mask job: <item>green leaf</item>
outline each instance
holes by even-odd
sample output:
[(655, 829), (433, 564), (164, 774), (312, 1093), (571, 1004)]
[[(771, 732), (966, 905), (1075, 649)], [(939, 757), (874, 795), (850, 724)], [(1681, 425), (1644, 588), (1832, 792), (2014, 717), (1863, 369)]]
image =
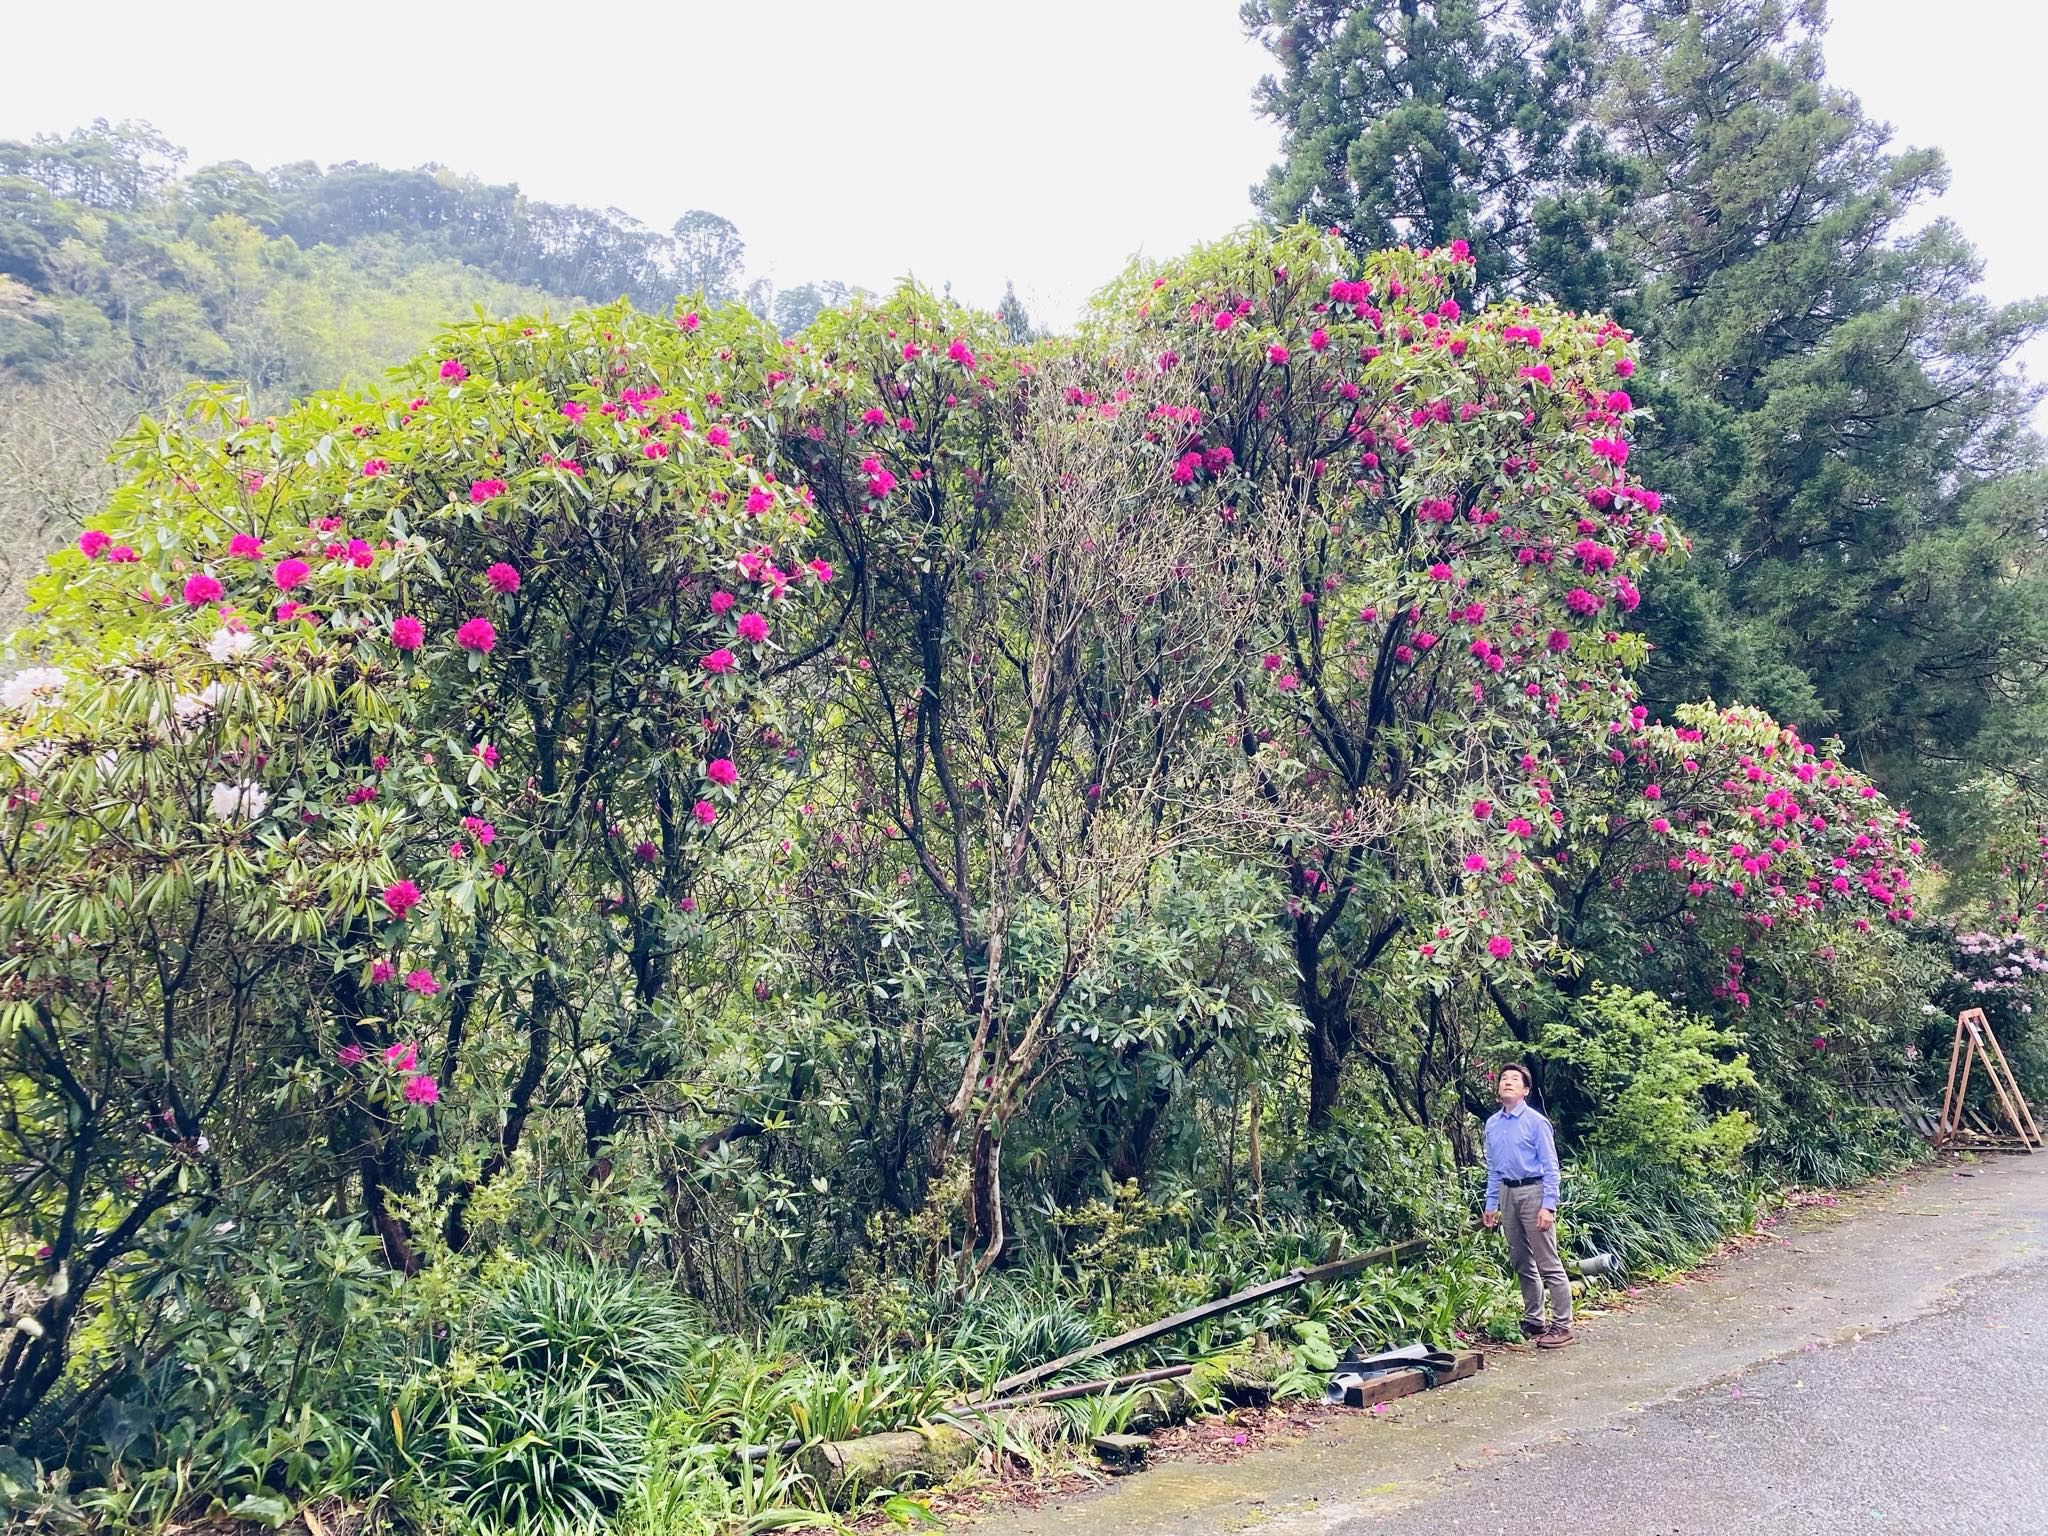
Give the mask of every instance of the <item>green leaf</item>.
[(293, 1507), (282, 1497), (268, 1492), (247, 1494), (227, 1511), (230, 1516), (257, 1521), (273, 1527), (282, 1525), (293, 1513)]

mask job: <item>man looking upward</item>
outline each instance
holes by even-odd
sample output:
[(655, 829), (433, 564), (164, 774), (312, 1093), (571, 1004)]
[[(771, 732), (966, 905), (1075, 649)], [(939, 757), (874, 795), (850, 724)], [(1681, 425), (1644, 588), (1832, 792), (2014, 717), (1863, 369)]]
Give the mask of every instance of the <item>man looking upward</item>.
[[(1489, 1228), (1503, 1225), (1524, 1303), (1523, 1334), (1546, 1350), (1573, 1344), (1571, 1290), (1559, 1254), (1555, 1225), (1559, 1191), (1559, 1166), (1550, 1122), (1526, 1102), (1531, 1079), (1527, 1068), (1513, 1064), (1500, 1070), (1497, 1090), (1501, 1108), (1488, 1119), (1484, 1129), (1488, 1177), (1483, 1224)], [(1546, 1326), (1544, 1302), (1547, 1288), (1551, 1319)]]

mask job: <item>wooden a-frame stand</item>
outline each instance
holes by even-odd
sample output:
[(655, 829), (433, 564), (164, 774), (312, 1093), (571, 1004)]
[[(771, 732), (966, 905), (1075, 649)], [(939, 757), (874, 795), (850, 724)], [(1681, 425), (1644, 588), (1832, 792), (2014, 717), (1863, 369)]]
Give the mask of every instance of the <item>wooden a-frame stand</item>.
[[(1958, 1014), (1947, 1087), (1934, 1141), (1935, 1146), (2031, 1152), (2044, 1146), (2041, 1133), (1983, 1010), (1972, 1008)], [(2012, 1130), (2010, 1134), (1965, 1126), (1967, 1093), (1973, 1068), (1980, 1059), (1993, 1089), (1992, 1096)]]

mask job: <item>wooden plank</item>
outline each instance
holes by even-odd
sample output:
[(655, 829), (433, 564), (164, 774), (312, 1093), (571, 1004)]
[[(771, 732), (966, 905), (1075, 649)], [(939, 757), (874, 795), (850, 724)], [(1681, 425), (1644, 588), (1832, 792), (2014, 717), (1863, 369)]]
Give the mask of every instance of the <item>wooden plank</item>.
[[(1418, 1368), (1385, 1373), (1365, 1380), (1356, 1391), (1356, 1397), (1347, 1391), (1346, 1405), (1365, 1408), (1430, 1389), (1428, 1374)], [(1466, 1379), (1484, 1368), (1484, 1357), (1479, 1351), (1458, 1351), (1452, 1369), (1437, 1376), (1436, 1385), (1440, 1386)]]
[(1963, 1055), (1965, 1034), (1962, 1018), (1960, 1014), (1957, 1019), (1948, 1077), (1940, 1117), (1940, 1134), (1945, 1137), (1953, 1132), (1959, 1124), (1959, 1119), (1951, 1118), (1956, 1102), (1956, 1083), (1958, 1067)]

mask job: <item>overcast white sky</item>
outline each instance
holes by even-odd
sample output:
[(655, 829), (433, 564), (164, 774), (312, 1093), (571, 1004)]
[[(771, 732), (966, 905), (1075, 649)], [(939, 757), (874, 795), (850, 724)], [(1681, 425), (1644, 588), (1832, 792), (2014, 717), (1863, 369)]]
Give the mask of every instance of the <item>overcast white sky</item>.
[[(191, 152), (191, 162), (369, 159), (392, 167), (437, 162), (553, 200), (616, 206), (659, 229), (693, 206), (724, 213), (748, 240), (750, 269), (784, 285), (824, 277), (881, 287), (906, 271), (989, 304), (1012, 278), (1035, 316), (1062, 322), (1135, 251), (1167, 255), (1249, 218), (1248, 189), (1273, 156), (1274, 130), (1251, 116), (1247, 96), (1267, 59), (1239, 33), (1236, 0), (738, 0), (599, 5), (423, 0), (365, 8), (287, 1), (217, 16), (154, 1), (92, 0), (71, 5), (7, 4), (0, 137), (64, 130), (97, 117), (147, 119)], [(1983, 251), (1988, 291), (2002, 299), (2048, 292), (2048, 204), (2043, 201), (2040, 60), (2048, 54), (2048, 6), (2034, 0), (1834, 0), (1829, 72), (1910, 143), (1940, 145), (1953, 161), (1954, 185), (1943, 205)], [(2029, 371), (2048, 376), (2048, 345)]]

